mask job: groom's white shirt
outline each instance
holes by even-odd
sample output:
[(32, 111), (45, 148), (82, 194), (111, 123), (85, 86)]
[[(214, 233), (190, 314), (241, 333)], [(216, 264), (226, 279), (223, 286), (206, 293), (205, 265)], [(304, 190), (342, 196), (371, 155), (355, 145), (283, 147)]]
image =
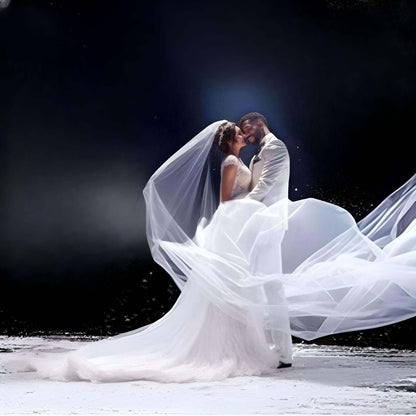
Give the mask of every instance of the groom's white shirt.
[(272, 133), (267, 133), (259, 145), (264, 144), (257, 156), (253, 157), (249, 166), (252, 173), (252, 177), (249, 194), (245, 196), (262, 202), (266, 205), (270, 205), (283, 198), (288, 198), (288, 187), (290, 167), (290, 161), (288, 152), (285, 144)]

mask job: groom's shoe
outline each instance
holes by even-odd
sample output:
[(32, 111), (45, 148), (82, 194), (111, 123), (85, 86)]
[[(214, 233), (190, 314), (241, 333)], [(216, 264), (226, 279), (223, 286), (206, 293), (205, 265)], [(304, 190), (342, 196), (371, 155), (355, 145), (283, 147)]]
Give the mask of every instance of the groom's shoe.
[(290, 363), (286, 363), (279, 361), (279, 366), (278, 364), (277, 369), (283, 368), (292, 367), (292, 364)]

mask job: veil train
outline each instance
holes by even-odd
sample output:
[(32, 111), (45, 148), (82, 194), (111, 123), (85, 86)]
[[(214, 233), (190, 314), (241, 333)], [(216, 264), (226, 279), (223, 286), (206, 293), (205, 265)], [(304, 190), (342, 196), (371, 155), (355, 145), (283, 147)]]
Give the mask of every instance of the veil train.
[(166, 270), (181, 290), (181, 294), (171, 310), (156, 322), (126, 333), (88, 344), (75, 351), (31, 359), (26, 365), (26, 370), (37, 370), (41, 377), (65, 380), (118, 381), (148, 379), (166, 382), (216, 380), (239, 375), (260, 375), (273, 371), (281, 353), (272, 347), (274, 338), (294, 335), (307, 341), (333, 334), (383, 326), (416, 316), (416, 175), (389, 196), (358, 224), (348, 211), (336, 205), (312, 198), (295, 201), (282, 199), (269, 206), (247, 198), (228, 201), (218, 206), (218, 176), (213, 137), (222, 120), (209, 125), (168, 159), (151, 177), (143, 191), (147, 209), (147, 236), (153, 259)]

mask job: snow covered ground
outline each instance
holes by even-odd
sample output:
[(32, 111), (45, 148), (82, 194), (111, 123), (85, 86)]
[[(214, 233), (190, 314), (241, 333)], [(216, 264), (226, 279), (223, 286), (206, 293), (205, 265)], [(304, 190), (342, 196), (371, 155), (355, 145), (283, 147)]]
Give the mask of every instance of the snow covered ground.
[(294, 367), (277, 370), (274, 376), (230, 378), (220, 382), (176, 383), (167, 384), (148, 381), (97, 384), (86, 382), (61, 382), (36, 379), (34, 372), (10, 373), (4, 367), (5, 361), (15, 357), (31, 355), (41, 351), (57, 352), (76, 348), (89, 340), (71, 337), (0, 337), (0, 415), (31, 414), (54, 415), (133, 415), (156, 414), (160, 415), (199, 414), (354, 414), (416, 414), (416, 351), (294, 344)]

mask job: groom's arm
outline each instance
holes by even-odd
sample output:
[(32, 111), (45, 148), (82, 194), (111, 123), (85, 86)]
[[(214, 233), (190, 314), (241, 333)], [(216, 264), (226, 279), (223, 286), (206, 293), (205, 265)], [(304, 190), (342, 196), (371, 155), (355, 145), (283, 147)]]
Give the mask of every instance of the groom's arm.
[(270, 191), (273, 186), (278, 182), (286, 180), (288, 165), (288, 153), (285, 144), (282, 142), (278, 144), (272, 144), (264, 148), (262, 155), (264, 162), (263, 168), (258, 182), (256, 185), (246, 197), (260, 201), (262, 201)]

